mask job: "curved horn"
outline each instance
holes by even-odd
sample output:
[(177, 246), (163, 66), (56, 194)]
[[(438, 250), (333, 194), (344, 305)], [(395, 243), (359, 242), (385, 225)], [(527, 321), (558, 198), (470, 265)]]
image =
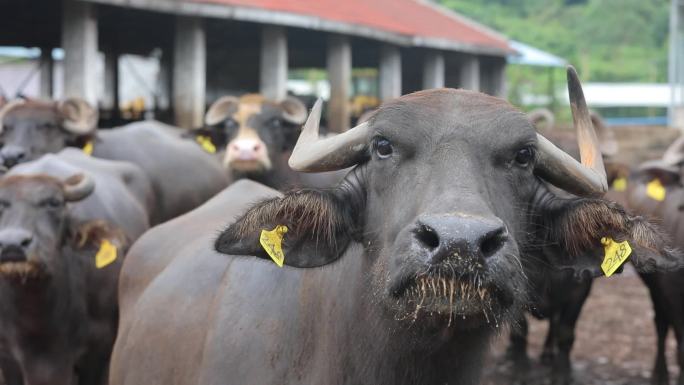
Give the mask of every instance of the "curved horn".
[(665, 152), (662, 157), (662, 161), (668, 164), (673, 165), (678, 165), (684, 161), (684, 136), (680, 136), (669, 146)]
[(65, 200), (72, 202), (79, 201), (85, 198), (92, 193), (95, 187), (94, 180), (90, 176), (80, 173), (71, 176), (64, 181), (63, 185)]
[(555, 118), (553, 113), (549, 109), (545, 108), (537, 108), (528, 113), (528, 118), (531, 123), (536, 127), (540, 122), (546, 122), (548, 128), (553, 128), (555, 125)]
[(8, 102), (0, 108), (0, 135), (3, 131), (3, 121), (4, 117), (9, 111), (18, 106), (22, 105), (26, 103), (24, 99), (19, 99)]
[(580, 152), (581, 164), (569, 155), (558, 148), (541, 135), (537, 133), (538, 143), (538, 159), (535, 171), (543, 178), (554, 185), (565, 190), (578, 195), (603, 195), (609, 189), (599, 143), (590, 118), (579, 79), (573, 66), (568, 66), (567, 73), (570, 102), (574, 124), (577, 134)]
[(98, 118), (98, 114), (97, 110), (93, 108), (84, 100), (77, 98), (72, 98), (59, 102), (57, 105), (57, 110), (63, 115), (64, 119), (63, 125), (64, 129), (74, 134), (81, 135), (87, 135), (93, 133), (97, 127)]
[(318, 99), (312, 109), (299, 137), (288, 163), (293, 170), (304, 172), (318, 172), (340, 170), (354, 165), (360, 162), (365, 155), (368, 130), (368, 123), (363, 123), (345, 132), (326, 138), (319, 138), (319, 128), (322, 100)]

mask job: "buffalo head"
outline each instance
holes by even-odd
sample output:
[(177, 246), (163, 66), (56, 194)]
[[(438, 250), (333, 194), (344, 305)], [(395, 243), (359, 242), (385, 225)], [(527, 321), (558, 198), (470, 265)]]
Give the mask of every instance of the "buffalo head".
[(67, 203), (79, 201), (89, 196), (95, 187), (92, 179), (82, 174), (77, 174), (63, 181), (44, 175), (25, 176), (21, 175), (4, 177), (0, 181), (0, 278), (20, 278), (24, 280), (31, 278), (39, 278), (51, 275), (59, 263), (60, 251), (68, 239), (70, 227)]
[(271, 101), (258, 94), (250, 94), (240, 97), (226, 96), (219, 99), (209, 108), (205, 116), (205, 126), (194, 134), (208, 137), (219, 152), (225, 169), (237, 177), (256, 177), (271, 170), (274, 163), (278, 162), (283, 153), (289, 153), (294, 145), (300, 128), (306, 118), (306, 107), (298, 100), (290, 96), (279, 102)]
[(298, 190), (256, 205), (222, 233), (215, 244), (220, 253), (270, 258), (259, 243), (260, 232), (283, 224), (289, 229), (283, 236), (284, 264), (296, 267), (315, 267), (330, 264), (340, 258), (362, 258), (368, 299), (395, 320), (406, 320), (412, 325), (442, 328), (448, 325), (466, 328), (496, 323), (526, 303), (526, 268), (538, 262), (544, 248), (555, 247), (569, 260), (589, 260), (597, 267), (601, 264), (602, 237), (629, 241), (635, 251), (632, 260), (642, 269), (680, 264), (665, 247), (659, 232), (643, 219), (626, 214), (620, 207), (599, 197), (607, 191), (606, 177), (598, 143), (575, 71), (569, 67), (568, 76), (571, 105), (581, 153), (581, 164), (537, 133), (525, 115), (503, 100), (467, 90), (439, 89), (414, 93), (383, 104), (370, 120), (336, 137), (318, 138), (319, 103), (312, 110), (289, 162), (298, 171), (317, 172), (356, 166), (335, 190)]
[(19, 163), (35, 159), (46, 153), (52, 153), (57, 152), (69, 145), (74, 145), (82, 138), (92, 135), (95, 131), (98, 118), (97, 112), (86, 102), (80, 99), (73, 98), (58, 102), (46, 102), (20, 99), (9, 102), (0, 108), (0, 157), (5, 167), (11, 167)]

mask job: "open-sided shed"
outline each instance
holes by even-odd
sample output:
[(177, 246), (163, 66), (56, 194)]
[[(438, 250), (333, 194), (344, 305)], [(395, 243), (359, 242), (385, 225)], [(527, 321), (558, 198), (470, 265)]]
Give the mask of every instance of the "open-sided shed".
[[(199, 126), (207, 103), (226, 93), (259, 92), (276, 99), (285, 97), (288, 70), (299, 68), (321, 68), (327, 70), (330, 87), (328, 114), (329, 127), (334, 131), (344, 130), (349, 125), (349, 102), (352, 67), (377, 67), (379, 75), (379, 96), (382, 100), (420, 89), (447, 86), (473, 89), (504, 96), (506, 55), (512, 51), (506, 38), (491, 30), (426, 0), (62, 0), (0, 1), (0, 45), (34, 46), (49, 50), (55, 47), (64, 47), (64, 95), (83, 97), (97, 103), (96, 83), (104, 81), (108, 105), (117, 106), (117, 58), (124, 53), (148, 55), (154, 49), (161, 51), (162, 88), (160, 106), (172, 109), (176, 124), (185, 127)], [(99, 50), (105, 54), (105, 79), (97, 79), (94, 64)], [(45, 55), (46, 69), (50, 68), (51, 55)]]

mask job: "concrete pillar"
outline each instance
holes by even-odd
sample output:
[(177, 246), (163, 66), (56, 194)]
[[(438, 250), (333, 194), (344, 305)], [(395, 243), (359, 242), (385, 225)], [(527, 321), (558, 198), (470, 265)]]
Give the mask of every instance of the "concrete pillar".
[(176, 126), (187, 128), (198, 127), (202, 125), (205, 106), (206, 76), (206, 44), (204, 27), (201, 18), (177, 16), (174, 45), (173, 92), (173, 102)]
[(117, 51), (113, 49), (105, 50), (104, 60), (105, 58), (104, 65), (104, 94), (102, 106), (105, 110), (112, 110), (112, 117), (118, 117), (119, 101), (119, 55)]
[(491, 73), (493, 89), (493, 95), (502, 98), (507, 98), (506, 70), (506, 64), (504, 60), (492, 66), (492, 73)]
[(438, 51), (428, 51), (424, 57), (423, 70), (423, 89), (442, 88), (445, 86), (445, 64), (444, 55)]
[(163, 50), (160, 58), (159, 71), (157, 77), (157, 91), (155, 103), (155, 116), (158, 120), (162, 118), (166, 119), (171, 118), (163, 113), (169, 113), (171, 108), (172, 88), (172, 84), (173, 78), (172, 74), (173, 70), (173, 60), (171, 50), (172, 49), (168, 48)]
[(52, 48), (45, 48), (41, 48), (40, 65), (40, 97), (47, 100), (52, 99), (54, 94), (54, 62), (52, 56)]
[(399, 97), (402, 93), (402, 69), (401, 56), (399, 48), (395, 46), (383, 45), (380, 50), (379, 77), (379, 91), (380, 97), (383, 101)]
[(463, 60), (460, 69), (460, 87), (466, 89), (477, 91), (480, 91), (480, 67), (479, 60), (476, 56), (468, 55)]
[(328, 108), (328, 127), (331, 132), (343, 132), (349, 128), (350, 116), (350, 109), (348, 101), (350, 94), (352, 62), (351, 47), (349, 40), (346, 36), (336, 35), (331, 35), (328, 41), (327, 58), (327, 70), (330, 87), (330, 98)]
[(89, 3), (73, 0), (65, 0), (63, 4), (62, 37), (62, 48), (66, 51), (63, 64), (64, 72), (64, 96), (69, 97), (81, 97), (93, 105), (97, 105), (97, 85), (98, 33), (96, 11), (95, 6)]
[(285, 28), (276, 26), (265, 26), (262, 28), (261, 45), (260, 84), (260, 91), (265, 97), (276, 100), (281, 100), (285, 98), (287, 93), (288, 63), (287, 40)]

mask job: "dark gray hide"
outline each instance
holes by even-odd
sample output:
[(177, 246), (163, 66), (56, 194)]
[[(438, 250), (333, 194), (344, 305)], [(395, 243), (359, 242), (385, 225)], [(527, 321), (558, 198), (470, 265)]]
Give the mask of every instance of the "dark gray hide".
[(134, 123), (116, 129), (99, 131), (94, 144), (93, 157), (130, 162), (138, 166), (147, 174), (155, 194), (156, 202), (156, 209), (150, 223), (156, 224), (178, 216), (198, 206), (227, 186), (230, 181), (216, 159), (188, 140), (180, 138), (180, 129), (154, 121)]
[[(369, 124), (363, 152), (357, 152), (358, 164), (335, 190), (298, 190), (279, 196), (275, 191), (247, 182), (235, 184), (195, 211), (147, 232), (132, 248), (122, 275), (122, 323), (112, 362), (110, 384), (226, 383), (245, 384), (477, 384), (490, 337), (527, 303), (526, 266), (537, 260), (541, 244), (567, 248), (567, 253), (599, 265), (600, 237), (628, 238), (634, 245), (634, 259), (646, 267), (667, 267), (681, 263), (666, 251), (656, 230), (647, 222), (628, 216), (618, 206), (597, 198), (558, 198), (535, 174), (537, 135), (525, 116), (500, 99), (469, 91), (439, 89), (407, 95), (383, 105)], [(289, 226), (284, 238), (285, 265), (310, 269), (277, 268), (259, 245), (259, 234), (278, 225)], [(215, 242), (219, 254), (211, 248), (218, 228), (228, 225)], [(256, 197), (272, 197), (254, 205)]]
[[(47, 176), (13, 176), (0, 178), (0, 365), (7, 385), (89, 385), (105, 383), (109, 358), (116, 332), (118, 317), (116, 298), (118, 275), (126, 248), (125, 238), (118, 230), (102, 222), (79, 223), (70, 214), (70, 201), (77, 205), (93, 191), (93, 186), (84, 178), (74, 177), (63, 181)], [(95, 256), (102, 239), (107, 239), (120, 248), (117, 260), (102, 269), (95, 268)]]
[(2, 144), (0, 155), (6, 167), (38, 158), (44, 154), (57, 152), (67, 146), (83, 147), (88, 141), (92, 141), (95, 156), (106, 159), (131, 162), (140, 167), (146, 174), (152, 185), (155, 196), (156, 207), (150, 207), (151, 223), (156, 224), (184, 213), (199, 205), (225, 187), (229, 181), (219, 162), (188, 139), (182, 139), (182, 130), (153, 121), (148, 121), (130, 124), (116, 129), (96, 131), (97, 113), (83, 101), (78, 99), (70, 99), (61, 102), (13, 101), (0, 109), (0, 140)]
[[(628, 207), (635, 212), (660, 221), (677, 248), (684, 249), (684, 190), (681, 179), (682, 172), (681, 163), (672, 164), (665, 156), (662, 160), (646, 162), (631, 173), (627, 190), (623, 192), (611, 192), (608, 197), (617, 201), (625, 201)], [(684, 374), (681, 370), (684, 366), (684, 284), (684, 269), (673, 272), (640, 273), (640, 276), (648, 288), (652, 301), (655, 315), (654, 319), (657, 335), (657, 352), (652, 373), (651, 383), (658, 385), (670, 384), (665, 352), (667, 335), (670, 329), (674, 330), (678, 352), (678, 364), (680, 371), (677, 384), (684, 384)], [(657, 178), (666, 189), (665, 201), (657, 201), (647, 195), (647, 185)]]
[(134, 241), (149, 228), (149, 211), (154, 209), (154, 196), (152, 187), (145, 173), (138, 167), (131, 163), (99, 159), (84, 154), (80, 149), (66, 148), (56, 154), (47, 154), (36, 160), (18, 165), (9, 170), (8, 175), (45, 174), (61, 179), (80, 173), (88, 174), (95, 181), (96, 189), (93, 193), (73, 207), (70, 215), (80, 221), (89, 221), (100, 220), (110, 223), (124, 230), (129, 240)]

